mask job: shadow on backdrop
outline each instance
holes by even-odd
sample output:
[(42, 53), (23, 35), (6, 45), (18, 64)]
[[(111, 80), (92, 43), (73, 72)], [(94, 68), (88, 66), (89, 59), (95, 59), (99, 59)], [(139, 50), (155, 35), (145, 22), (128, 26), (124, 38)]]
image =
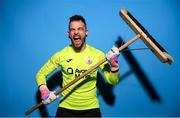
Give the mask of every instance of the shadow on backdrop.
[(97, 77), (98, 78), (97, 81), (97, 86), (99, 94), (97, 95), (101, 95), (106, 104), (111, 105), (109, 106), (113, 106), (115, 102), (115, 96), (113, 92), (113, 90), (114, 86), (110, 84), (107, 83), (105, 79), (102, 75), (102, 74), (98, 72)]
[[(99, 95), (102, 95), (103, 100), (109, 105), (113, 105), (114, 103), (115, 97), (113, 93), (113, 86), (108, 84), (109, 83), (106, 83), (102, 75), (98, 72), (97, 77), (98, 77), (97, 82), (97, 87), (99, 91)], [(50, 76), (47, 80), (47, 85), (50, 90), (52, 90), (58, 86), (62, 87), (62, 72), (60, 71), (55, 72), (52, 76)], [(46, 106), (42, 106), (39, 108), (40, 116), (43, 117), (50, 117), (50, 114), (49, 114), (47, 109)], [(86, 79), (83, 81), (74, 88), (63, 100), (71, 94), (72, 92), (83, 84), (84, 84), (90, 80), (87, 79), (86, 81)], [(40, 93), (38, 90), (36, 94), (36, 99), (37, 103), (41, 102), (41, 98)]]
[[(120, 81), (124, 79), (128, 76), (133, 73), (134, 74), (135, 74), (138, 80), (141, 84), (149, 96), (151, 100), (151, 101), (156, 102), (157, 102), (161, 103), (161, 99), (157, 92), (153, 86), (148, 79), (148, 78), (143, 70), (140, 66), (131, 52), (129, 48), (128, 50), (127, 46), (124, 50), (126, 50), (121, 52), (121, 53), (124, 58), (125, 58), (131, 69), (131, 71), (129, 71), (122, 76), (120, 77)], [(114, 43), (118, 46), (116, 47), (119, 47), (125, 43), (124, 41), (123, 43), (123, 39), (119, 36), (116, 42)]]

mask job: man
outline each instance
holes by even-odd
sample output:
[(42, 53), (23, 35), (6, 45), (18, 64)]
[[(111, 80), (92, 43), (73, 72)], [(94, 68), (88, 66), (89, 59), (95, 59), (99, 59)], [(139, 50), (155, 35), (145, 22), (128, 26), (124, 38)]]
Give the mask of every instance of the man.
[[(78, 15), (73, 15), (75, 16), (70, 17), (69, 26), (69, 30), (68, 35), (71, 40), (71, 45), (67, 46), (62, 50), (58, 52), (49, 59), (45, 65), (41, 68), (37, 74), (36, 79), (39, 89), (41, 93), (42, 103), (47, 104), (56, 99), (57, 97), (54, 92), (50, 91), (46, 85), (46, 77), (56, 69), (59, 67), (61, 67), (63, 82), (63, 86), (67, 84), (97, 63), (106, 57), (108, 61), (101, 65), (100, 68), (108, 83), (113, 84), (118, 84), (118, 78), (120, 73), (119, 71), (118, 62), (119, 50), (113, 46), (106, 56), (103, 52), (87, 44), (86, 43), (86, 39), (88, 32), (85, 20), (82, 16)], [(63, 91), (60, 103), (56, 113), (56, 117), (94, 117), (101, 117), (101, 113), (99, 108), (99, 104), (96, 92), (96, 86), (97, 74), (98, 68), (80, 80), (70, 87)]]

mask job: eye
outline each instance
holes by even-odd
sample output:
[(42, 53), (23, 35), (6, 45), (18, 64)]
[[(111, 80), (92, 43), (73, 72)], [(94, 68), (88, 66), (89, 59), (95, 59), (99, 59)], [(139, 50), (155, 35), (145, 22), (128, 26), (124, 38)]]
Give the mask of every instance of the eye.
[(85, 29), (83, 27), (79, 27), (78, 29), (79, 31), (83, 31)]
[(71, 32), (76, 30), (74, 28), (70, 28), (69, 32), (70, 31)]

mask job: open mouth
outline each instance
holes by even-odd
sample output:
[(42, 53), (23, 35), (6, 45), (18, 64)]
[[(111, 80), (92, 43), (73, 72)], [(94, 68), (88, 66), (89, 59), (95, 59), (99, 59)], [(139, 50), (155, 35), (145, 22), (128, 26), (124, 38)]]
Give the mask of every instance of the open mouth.
[(81, 41), (81, 37), (79, 36), (74, 36), (73, 39), (75, 44), (79, 44)]

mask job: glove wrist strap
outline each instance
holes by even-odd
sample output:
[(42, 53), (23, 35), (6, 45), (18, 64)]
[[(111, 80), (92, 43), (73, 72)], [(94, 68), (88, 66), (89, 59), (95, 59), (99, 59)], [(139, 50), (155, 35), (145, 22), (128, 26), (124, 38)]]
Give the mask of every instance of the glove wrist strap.
[(113, 73), (118, 71), (119, 69), (119, 67), (110, 67), (111, 72), (113, 72)]

